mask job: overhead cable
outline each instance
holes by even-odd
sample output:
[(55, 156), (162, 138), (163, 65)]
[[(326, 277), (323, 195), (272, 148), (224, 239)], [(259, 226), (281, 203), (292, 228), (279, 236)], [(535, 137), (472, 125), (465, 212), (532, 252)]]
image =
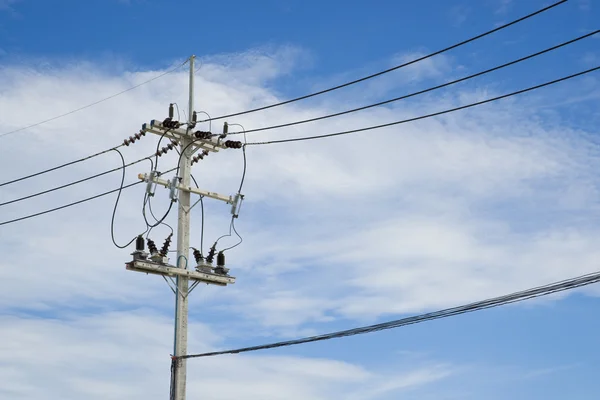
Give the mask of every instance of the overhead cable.
[(437, 90), (487, 74), (525, 61), (560, 48), (590, 37), (600, 33), (600, 29), (560, 44), (515, 60), (497, 66), (483, 71), (422, 90), (387, 100), (364, 106), (340, 112), (303, 120), (260, 128), (246, 130), (245, 132), (230, 132), (229, 135), (256, 132), (292, 126), (326, 119), (356, 112), (402, 100)]
[(124, 146), (122, 143), (121, 145), (107, 149), (85, 157), (51, 168), (32, 174), (26, 176), (11, 180), (6, 182), (0, 183), (0, 187), (21, 181), (37, 176), (60, 169), (65, 167), (79, 163), (90, 159), (107, 153)]
[[(143, 161), (148, 160), (152, 163), (151, 157), (147, 157), (142, 159), (137, 160), (122, 166), (94, 175), (56, 187), (29, 195), (25, 196), (15, 199), (0, 203), (0, 207), (3, 206), (21, 201), (62, 189), (97, 178), (107, 174), (121, 170), (123, 170), (127, 167), (134, 165)], [(110, 149), (117, 152), (122, 156), (118, 149)]]
[[(0, 226), (9, 224), (17, 222), (50, 213), (66, 208), (73, 206), (105, 196), (109, 194), (117, 192), (121, 190), (127, 189), (134, 186), (145, 182), (143, 181), (138, 181), (109, 191), (90, 197), (74, 202), (40, 212), (28, 215), (14, 219), (0, 222)], [(168, 170), (161, 173), (162, 175), (172, 172), (176, 170), (176, 168), (172, 168)], [(141, 159), (143, 160), (147, 158)]]
[(39, 216), (66, 208), (99, 198), (100, 197), (115, 193), (139, 184), (143, 183), (143, 181), (138, 181), (100, 194), (90, 197), (74, 202), (40, 212), (28, 215), (18, 218), (6, 221), (0, 222), (0, 226), (9, 224), (17, 222)]
[(261, 345), (228, 350), (186, 355), (177, 358), (183, 359), (242, 353), (296, 345), (375, 332), (381, 331), (458, 315), (527, 300), (577, 288), (600, 282), (600, 272), (593, 273), (514, 293), (468, 304), (382, 323), (310, 337)]
[(248, 146), (263, 145), (303, 141), (319, 139), (345, 135), (397, 125), (412, 122), (429, 118), (489, 103), (535, 90), (558, 83), (584, 75), (599, 70), (600, 65), (580, 72), (524, 89), (491, 98), (481, 101), (441, 111), (420, 116), (383, 124), (333, 133), (318, 135), (286, 139), (258, 142), (251, 142), (246, 145)]
[(292, 103), (330, 92), (362, 82), (419, 62), (454, 49), (474, 41), (511, 26), (526, 20), (551, 9), (557, 6), (567, 2), (567, 0), (562, 0), (505, 24), (499, 26), (493, 29), (455, 44), (429, 54), (399, 65), (352, 81), (319, 91), (284, 101), (244, 111), (224, 115), (197, 122), (204, 122), (227, 118), (246, 114), (264, 110)]
[(135, 89), (141, 86), (145, 85), (166, 75), (170, 74), (174, 72), (180, 68), (188, 62), (187, 60), (179, 65), (148, 80), (117, 93), (81, 107), (45, 120), (26, 126), (7, 132), (0, 134), (0, 138), (5, 136), (29, 129), (60, 118), (67, 116), (91, 107), (116, 97)]

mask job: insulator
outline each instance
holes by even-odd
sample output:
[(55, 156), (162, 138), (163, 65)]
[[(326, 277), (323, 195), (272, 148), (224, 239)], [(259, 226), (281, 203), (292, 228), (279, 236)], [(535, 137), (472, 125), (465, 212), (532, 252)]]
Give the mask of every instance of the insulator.
[(242, 147), (242, 143), (243, 142), (237, 141), (228, 140), (224, 142), (225, 147), (229, 148), (233, 148), (238, 149)]
[(217, 266), (220, 267), (224, 267), (225, 265), (225, 256), (223, 252), (224, 251), (220, 251), (217, 256)]
[(209, 155), (209, 152), (206, 150), (203, 151), (192, 158), (191, 165), (198, 162), (198, 161), (203, 159), (205, 156)]
[(223, 134), (226, 135), (228, 134), (228, 123), (226, 122), (224, 122), (223, 130)]
[(148, 238), (147, 240), (147, 244), (149, 251), (151, 254), (155, 254), (159, 252), (158, 251), (156, 246), (153, 240), (152, 240)]
[(206, 258), (206, 262), (212, 264), (212, 262), (213, 262), (216, 250), (215, 245), (213, 245), (210, 249), (208, 254)]
[(202, 254), (198, 249), (194, 249), (193, 254), (194, 257), (197, 263), (200, 264), (204, 259), (203, 255)]
[(165, 241), (161, 249), (160, 254), (164, 257), (166, 257), (169, 250), (170, 242), (171, 244), (172, 232), (165, 240)]
[(136, 250), (139, 251), (143, 251), (145, 247), (144, 239), (142, 235), (139, 235), (136, 239)]
[(129, 137), (124, 140), (123, 145), (128, 146), (131, 144), (135, 143), (136, 141), (141, 139), (141, 137), (146, 135), (146, 133), (144, 130), (140, 130), (140, 131), (132, 136)]
[(169, 106), (169, 118), (171, 119), (173, 118), (174, 112), (173, 104), (172, 102)]
[(194, 131), (194, 136), (198, 139), (208, 139), (211, 137), (212, 133), (207, 131), (196, 131), (195, 133)]
[(163, 127), (171, 129), (180, 127), (181, 125), (181, 123), (177, 121), (173, 121), (172, 118), (166, 118), (162, 123)]

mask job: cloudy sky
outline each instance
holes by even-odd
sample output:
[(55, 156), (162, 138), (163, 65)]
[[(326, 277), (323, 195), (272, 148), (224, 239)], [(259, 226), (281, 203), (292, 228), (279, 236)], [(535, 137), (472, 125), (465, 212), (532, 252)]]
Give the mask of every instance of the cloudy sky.
[[(597, 72), (524, 95), (418, 122), (323, 140), (248, 147), (244, 205), (236, 227), (245, 240), (226, 257), (237, 284), (226, 288), (199, 286), (190, 298), (189, 353), (245, 346), (350, 328), (458, 305), (597, 271), (600, 258), (600, 178), (600, 80)], [(69, 1), (0, 0), (0, 184), (118, 145), (148, 121), (166, 117), (169, 103), (178, 103), (182, 120), (187, 109), (187, 67), (178, 68), (191, 53), (197, 55), (196, 108), (215, 116), (270, 104), (356, 79), (453, 44), (548, 5), (544, 0), (426, 1), (419, 2), (270, 0), (206, 4), (190, 1), (141, 0)], [(190, 399), (532, 399), (595, 399), (599, 353), (594, 345), (600, 329), (596, 318), (599, 289), (593, 286), (564, 295), (373, 334), (241, 355), (189, 360), (188, 393)], [(109, 236), (115, 194), (52, 213), (0, 226), (0, 397), (8, 399), (162, 399), (168, 396), (174, 296), (162, 279), (124, 270), (132, 249), (116, 249)], [(475, 73), (597, 30), (600, 12), (594, 1), (572, 0), (548, 12), (455, 50), (371, 80), (308, 100), (226, 120), (253, 129), (329, 114), (392, 98)], [(537, 58), (442, 90), (349, 115), (291, 127), (247, 134), (250, 141), (308, 136), (370, 126), (444, 110), (524, 88), (600, 65), (600, 39), (597, 35)], [(119, 187), (121, 173), (113, 173), (69, 188), (0, 207), (0, 223), (89, 197)], [(80, 164), (0, 188), (0, 204), (120, 166), (117, 153), (109, 153)], [(211, 155), (192, 168), (201, 188), (226, 194), (236, 193), (242, 173), (242, 153), (234, 150)], [(115, 220), (116, 241), (123, 244), (145, 229), (141, 213), (144, 190), (142, 185), (124, 191)], [(228, 230), (229, 205), (205, 200), (205, 249)], [(149, 135), (122, 151), (128, 163), (153, 154), (158, 137)], [(108, 97), (173, 69), (172, 73), (97, 105), (38, 126), (6, 134)], [(200, 247), (201, 213), (198, 207), (193, 210), (191, 246)], [(153, 207), (158, 215), (168, 207), (168, 191), (158, 188)], [(126, 169), (126, 184), (151, 168), (146, 161)], [(172, 169), (177, 160), (172, 153), (160, 159), (159, 170)], [(170, 229), (162, 225), (150, 235), (160, 246)], [(223, 120), (200, 126), (220, 133)], [(222, 246), (235, 245), (235, 237), (223, 239)], [(175, 211), (165, 221), (176, 224)]]

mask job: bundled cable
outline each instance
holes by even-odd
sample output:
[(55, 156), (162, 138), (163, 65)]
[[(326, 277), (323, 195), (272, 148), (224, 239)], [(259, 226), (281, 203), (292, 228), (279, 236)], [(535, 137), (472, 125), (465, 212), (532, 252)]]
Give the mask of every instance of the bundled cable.
[(378, 324), (298, 339), (242, 348), (183, 356), (178, 358), (193, 358), (213, 356), (228, 354), (234, 354), (295, 345), (351, 336), (396, 328), (443, 318), (500, 306), (573, 289), (600, 282), (600, 271), (566, 280), (502, 296), (442, 310)]

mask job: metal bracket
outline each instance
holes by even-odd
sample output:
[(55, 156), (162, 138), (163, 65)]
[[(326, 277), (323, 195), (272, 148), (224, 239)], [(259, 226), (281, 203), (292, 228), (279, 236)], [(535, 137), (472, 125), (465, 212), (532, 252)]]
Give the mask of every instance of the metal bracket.
[(243, 195), (239, 193), (234, 196), (234, 200), (232, 204), (231, 214), (232, 214), (234, 218), (238, 218), (241, 207), (241, 205), (244, 199), (244, 195)]
[(161, 275), (170, 288), (175, 295), (179, 295), (184, 299), (188, 297), (194, 289), (198, 286), (201, 281), (196, 281), (189, 287), (187, 295), (183, 295), (179, 290), (177, 287), (176, 283), (173, 279), (173, 278), (169, 276), (168, 279), (165, 275)]
[(177, 275), (186, 277), (193, 281), (197, 281), (220, 286), (224, 286), (235, 283), (235, 277), (210, 273), (194, 271), (169, 265), (165, 265), (148, 260), (133, 260), (133, 261), (126, 263), (126, 269), (134, 271), (172, 277)]
[(176, 189), (186, 191), (202, 196), (212, 198), (217, 200), (224, 201), (225, 203), (233, 205), (235, 200), (234, 196), (228, 196), (217, 193), (194, 188), (190, 186), (173, 185), (171, 182), (157, 177), (150, 178), (149, 174), (142, 174), (138, 174), (138, 178), (143, 181), (148, 181), (150, 180), (155, 183), (163, 186), (168, 188), (172, 190)]
[(183, 138), (187, 138), (193, 140), (194, 144), (189, 147), (194, 147), (194, 150), (203, 149), (212, 152), (217, 152), (222, 149), (226, 149), (227, 147), (212, 138), (206, 139), (197, 139), (191, 132), (191, 130), (179, 128), (168, 128), (163, 126), (162, 121), (158, 120), (150, 120), (152, 122), (143, 124), (142, 128), (144, 131), (167, 137), (179, 141)]
[(176, 175), (171, 179), (171, 181), (167, 182), (170, 184), (166, 187), (171, 190), (170, 191), (170, 199), (174, 202), (178, 201), (178, 196), (177, 183), (179, 179)]
[(177, 287), (176, 286), (175, 281), (174, 283), (172, 277), (171, 277), (168, 278), (172, 281), (170, 283), (169, 281), (165, 275), (162, 275), (163, 278), (173, 292), (173, 293), (177, 295), (178, 293), (179, 292)]

